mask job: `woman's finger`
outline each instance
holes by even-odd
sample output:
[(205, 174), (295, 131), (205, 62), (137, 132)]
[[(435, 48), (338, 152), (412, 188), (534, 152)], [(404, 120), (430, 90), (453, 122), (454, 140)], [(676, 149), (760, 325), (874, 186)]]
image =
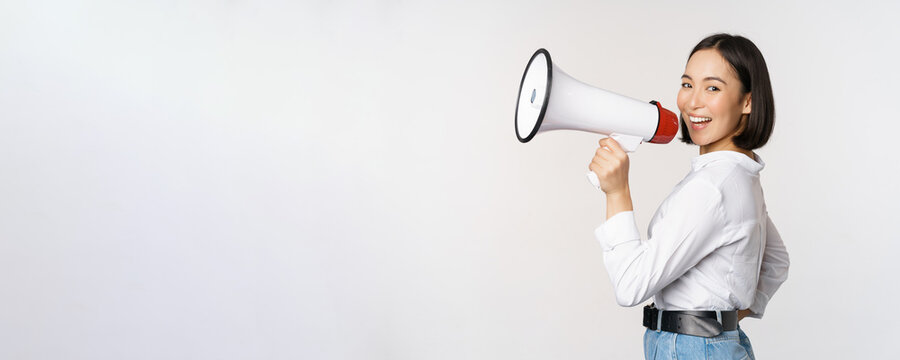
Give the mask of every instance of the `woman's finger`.
[(595, 153), (595, 157), (599, 157), (602, 159), (608, 160), (612, 158), (613, 154), (611, 153), (609, 149), (607, 149), (602, 146), (596, 149)]
[(618, 142), (614, 138), (608, 137), (600, 140), (602, 146), (607, 146), (610, 152), (614, 154), (618, 157), (626, 153)]
[(592, 162), (590, 166), (592, 166), (595, 168), (592, 170), (601, 170), (609, 168), (609, 163), (603, 160), (599, 160), (595, 158)]
[(597, 175), (599, 179), (603, 179), (605, 175), (607, 172), (602, 166), (597, 164), (598, 163), (591, 163), (589, 166), (589, 170), (596, 174)]

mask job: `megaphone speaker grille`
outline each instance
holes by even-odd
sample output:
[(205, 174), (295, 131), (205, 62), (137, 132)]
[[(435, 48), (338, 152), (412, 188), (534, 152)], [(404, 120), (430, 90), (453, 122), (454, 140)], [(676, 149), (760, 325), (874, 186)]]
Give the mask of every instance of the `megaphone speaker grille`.
[(552, 81), (552, 62), (548, 51), (542, 48), (534, 53), (527, 65), (520, 84), (516, 110), (515, 126), (517, 138), (523, 143), (530, 141), (537, 133), (545, 116), (550, 96)]

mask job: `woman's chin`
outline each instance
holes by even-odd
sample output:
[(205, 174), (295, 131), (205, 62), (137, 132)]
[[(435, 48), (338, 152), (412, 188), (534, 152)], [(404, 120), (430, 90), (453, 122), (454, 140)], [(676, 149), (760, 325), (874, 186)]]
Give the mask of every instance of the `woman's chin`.
[(690, 136), (691, 142), (695, 145), (701, 145), (701, 142), (703, 142), (703, 139), (698, 137), (696, 134), (689, 132), (688, 133)]
[(700, 146), (705, 146), (709, 144), (710, 142), (705, 139), (701, 138), (702, 139), (695, 139), (693, 136), (691, 139), (694, 144)]

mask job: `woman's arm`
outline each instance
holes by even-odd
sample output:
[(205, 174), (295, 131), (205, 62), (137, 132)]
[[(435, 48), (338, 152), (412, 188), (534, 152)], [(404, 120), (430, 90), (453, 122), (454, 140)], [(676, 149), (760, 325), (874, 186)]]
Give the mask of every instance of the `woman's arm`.
[(768, 302), (783, 282), (787, 279), (790, 261), (786, 248), (780, 235), (771, 219), (767, 213), (766, 238), (766, 242), (759, 277), (756, 294), (754, 302), (749, 309), (750, 313), (748, 316), (755, 318), (762, 318), (764, 312)]
[(677, 279), (720, 246), (721, 232), (726, 224), (721, 192), (712, 184), (700, 179), (695, 179), (682, 186), (666, 200), (666, 215), (657, 219), (656, 230), (648, 241), (642, 241), (634, 220), (633, 211), (623, 211), (611, 217), (594, 232), (603, 250), (604, 262), (614, 288), (617, 302), (620, 306), (632, 306), (640, 304)]

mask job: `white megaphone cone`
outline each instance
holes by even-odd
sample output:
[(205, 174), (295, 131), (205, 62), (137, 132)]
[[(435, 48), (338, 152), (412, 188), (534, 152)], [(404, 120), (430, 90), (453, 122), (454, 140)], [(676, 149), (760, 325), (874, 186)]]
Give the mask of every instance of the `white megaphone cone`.
[[(516, 134), (519, 140), (524, 143), (530, 141), (536, 134), (548, 131), (565, 129), (584, 131), (607, 135), (615, 139), (628, 152), (633, 152), (641, 142), (659, 143), (664, 144), (670, 142), (678, 131), (678, 117), (655, 101), (647, 103), (588, 85), (573, 78), (552, 63), (549, 51), (540, 48), (533, 55), (529, 61), (521, 80), (515, 118)], [(599, 189), (599, 181), (593, 172), (589, 171), (587, 175), (592, 184)]]

